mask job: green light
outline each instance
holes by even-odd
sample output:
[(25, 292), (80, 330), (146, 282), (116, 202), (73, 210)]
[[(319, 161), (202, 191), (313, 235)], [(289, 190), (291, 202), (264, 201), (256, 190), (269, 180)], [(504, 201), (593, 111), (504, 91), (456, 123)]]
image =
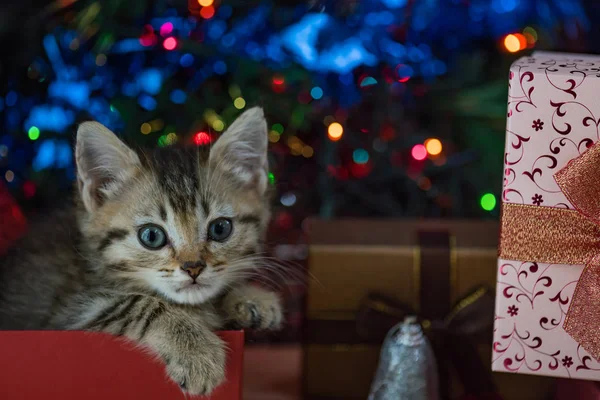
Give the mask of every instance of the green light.
[(158, 138), (158, 146), (160, 147), (164, 147), (169, 144), (168, 143), (167, 135), (163, 135)]
[(30, 140), (34, 141), (38, 139), (40, 135), (40, 130), (36, 126), (32, 126), (28, 131), (28, 135), (30, 139)]
[(485, 193), (481, 198), (480, 203), (482, 208), (487, 211), (491, 211), (495, 208), (496, 204), (496, 199), (494, 195), (490, 193)]
[(276, 184), (275, 183), (275, 177), (273, 173), (269, 173), (268, 175), (269, 183), (272, 185)]
[(243, 109), (245, 106), (246, 105), (246, 101), (241, 97), (237, 97), (234, 101), (234, 106), (238, 109)]
[(272, 126), (272, 130), (278, 132), (276, 133), (282, 134), (284, 130), (284, 129), (283, 125), (277, 123)]

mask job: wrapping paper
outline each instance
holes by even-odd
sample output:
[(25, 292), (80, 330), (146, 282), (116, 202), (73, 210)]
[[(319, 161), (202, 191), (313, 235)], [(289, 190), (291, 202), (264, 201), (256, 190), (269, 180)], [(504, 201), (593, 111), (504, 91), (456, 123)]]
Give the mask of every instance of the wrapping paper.
[[(554, 178), (556, 173), (598, 141), (600, 137), (600, 56), (579, 55), (535, 52), (531, 57), (523, 57), (513, 64), (509, 73), (509, 88), (502, 202), (532, 206), (574, 209), (572, 205), (560, 189)], [(499, 371), (593, 380), (600, 380), (600, 363), (588, 354), (562, 327), (576, 286), (585, 265), (550, 264), (524, 260), (510, 260), (499, 258), (498, 266), (492, 370)]]

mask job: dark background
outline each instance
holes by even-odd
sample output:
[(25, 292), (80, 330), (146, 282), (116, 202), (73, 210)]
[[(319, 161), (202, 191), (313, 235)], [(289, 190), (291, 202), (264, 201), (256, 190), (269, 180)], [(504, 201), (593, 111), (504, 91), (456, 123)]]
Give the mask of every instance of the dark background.
[[(243, 1), (180, 1), (8, 1), (0, 4), (0, 111), (0, 178), (27, 213), (40, 212), (68, 200), (75, 169), (67, 150), (72, 144), (75, 123), (95, 118), (116, 131), (128, 142), (140, 146), (167, 145), (173, 141), (213, 140), (243, 109), (253, 105), (263, 105), (270, 123), (272, 183), (277, 187), (273, 231), (276, 237), (300, 237), (306, 217), (390, 217), (497, 218), (501, 187), (507, 83), (505, 78), (510, 62), (537, 49), (593, 53), (598, 51), (600, 31), (594, 22), (600, 14), (600, 5), (594, 1), (540, 0), (495, 0)], [(443, 153), (416, 160), (412, 150), (432, 137), (441, 141)], [(508, 51), (503, 40), (512, 33), (526, 40), (517, 52)], [(344, 132), (339, 142), (328, 138), (328, 127), (333, 121), (342, 125)], [(244, 108), (234, 105), (237, 97), (243, 98)], [(169, 39), (175, 48), (165, 49)], [(172, 29), (160, 28), (169, 22)]]

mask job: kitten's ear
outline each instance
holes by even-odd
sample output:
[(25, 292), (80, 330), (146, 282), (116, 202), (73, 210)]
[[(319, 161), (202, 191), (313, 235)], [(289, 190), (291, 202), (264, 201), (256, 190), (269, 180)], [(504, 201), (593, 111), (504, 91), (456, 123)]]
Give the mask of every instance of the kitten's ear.
[(141, 165), (138, 155), (123, 143), (113, 132), (97, 122), (84, 122), (78, 127), (75, 155), (77, 166), (77, 175), (79, 191), (83, 202), (88, 212), (96, 210), (108, 197), (122, 186), (125, 181), (132, 177), (136, 169)]
[(268, 140), (267, 125), (262, 108), (255, 107), (246, 111), (234, 121), (232, 125), (224, 132), (211, 149), (210, 156), (210, 161), (213, 166), (223, 168), (234, 175), (242, 184), (255, 186), (261, 194), (265, 192), (267, 187), (267, 181), (268, 165), (267, 156)]

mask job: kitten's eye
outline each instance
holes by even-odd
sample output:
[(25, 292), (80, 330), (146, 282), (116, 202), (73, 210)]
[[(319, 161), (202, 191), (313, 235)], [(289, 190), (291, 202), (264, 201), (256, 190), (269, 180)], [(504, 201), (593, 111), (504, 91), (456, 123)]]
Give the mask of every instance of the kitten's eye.
[(138, 237), (142, 245), (147, 248), (151, 250), (156, 250), (161, 248), (165, 246), (167, 242), (167, 237), (163, 229), (158, 226), (154, 225), (144, 225), (138, 232)]
[(210, 223), (208, 229), (208, 233), (209, 239), (216, 241), (221, 242), (227, 239), (231, 235), (233, 227), (232, 221), (228, 219), (224, 218), (218, 218)]

